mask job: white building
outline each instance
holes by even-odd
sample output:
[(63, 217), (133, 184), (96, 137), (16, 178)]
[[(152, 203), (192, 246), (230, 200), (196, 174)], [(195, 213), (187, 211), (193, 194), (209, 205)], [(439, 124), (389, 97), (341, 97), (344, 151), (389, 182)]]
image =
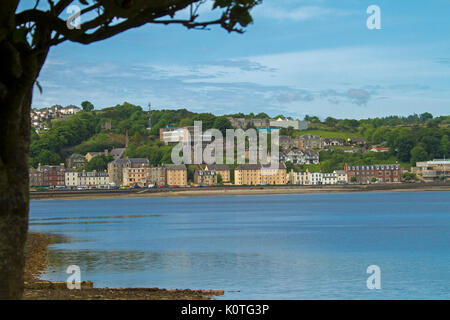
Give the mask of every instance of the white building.
[(65, 184), (67, 187), (74, 188), (79, 187), (104, 189), (109, 187), (109, 177), (107, 171), (101, 172), (94, 171), (90, 172), (78, 172), (74, 170), (67, 170), (65, 173)]
[(65, 174), (65, 186), (70, 188), (74, 188), (81, 185), (80, 184), (78, 177), (78, 173), (79, 174), (76, 170), (72, 169), (66, 169)]
[(306, 121), (294, 120), (278, 118), (279, 119), (270, 120), (270, 127), (275, 128), (287, 128), (291, 127), (296, 130), (305, 130), (309, 127), (308, 126)]
[(323, 184), (323, 173), (315, 172), (314, 173), (310, 173), (310, 184), (313, 185), (319, 185)]
[(290, 184), (297, 185), (310, 185), (311, 183), (310, 177), (311, 178), (309, 171), (303, 172), (295, 172), (291, 170), (292, 171), (288, 173), (288, 181)]
[(337, 174), (333, 173), (323, 173), (322, 176), (322, 184), (327, 185), (333, 185), (338, 184), (338, 179)]
[(347, 172), (344, 170), (336, 170), (332, 172), (337, 175), (337, 180), (338, 184), (343, 184), (348, 182)]

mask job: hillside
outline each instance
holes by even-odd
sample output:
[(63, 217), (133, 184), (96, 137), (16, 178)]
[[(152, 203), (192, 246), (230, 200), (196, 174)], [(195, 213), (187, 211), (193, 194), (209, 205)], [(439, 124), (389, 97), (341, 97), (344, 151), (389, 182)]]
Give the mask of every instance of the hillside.
[[(152, 130), (148, 131), (148, 113), (138, 106), (126, 103), (113, 107), (87, 112), (80, 112), (64, 120), (53, 120), (48, 131), (38, 135), (32, 128), (29, 167), (35, 167), (39, 164), (60, 164), (72, 153), (102, 152), (106, 149), (124, 147), (127, 133), (129, 137), (129, 146), (124, 156), (148, 158), (153, 165), (170, 162), (171, 146), (165, 146), (159, 139), (159, 129), (168, 126), (191, 126), (197, 119), (202, 121), (204, 130), (216, 128), (222, 131), (232, 127), (226, 116), (238, 118), (243, 117), (247, 118), (270, 117), (266, 114), (238, 114), (217, 116), (210, 113), (194, 113), (185, 109), (171, 110), (152, 110)], [(309, 124), (309, 129), (305, 131), (282, 129), (280, 134), (296, 137), (306, 134), (316, 135), (325, 138), (364, 138), (368, 145), (380, 145), (389, 148), (389, 152), (380, 153), (366, 152), (346, 153), (334, 150), (320, 152), (321, 166), (310, 166), (311, 170), (321, 170), (326, 172), (342, 168), (344, 163), (356, 164), (392, 163), (397, 161), (405, 166), (427, 159), (449, 157), (450, 153), (450, 116), (442, 116), (435, 119), (429, 112), (424, 114), (405, 117), (394, 116), (383, 118), (356, 120), (352, 119), (338, 119), (328, 118), (322, 121), (313, 116), (305, 117)]]

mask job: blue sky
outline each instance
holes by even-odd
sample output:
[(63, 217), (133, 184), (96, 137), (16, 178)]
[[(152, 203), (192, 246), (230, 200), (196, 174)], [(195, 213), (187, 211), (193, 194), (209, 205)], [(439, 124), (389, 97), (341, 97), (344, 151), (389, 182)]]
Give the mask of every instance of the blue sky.
[[(58, 104), (79, 104), (84, 100), (90, 100), (98, 109), (125, 102), (145, 106), (150, 100), (155, 109), (186, 108), (193, 111), (220, 114), (239, 112), (265, 112), (273, 116), (280, 114), (302, 119), (306, 114), (323, 117), (360, 118), (430, 112), (434, 115), (449, 115), (450, 105), (450, 0), (410, 1), (390, 0), (386, 1), (328, 0), (264, 0), (263, 4), (253, 10), (254, 24), (250, 26), (245, 34), (230, 34), (216, 26), (208, 31), (186, 30), (179, 26), (160, 26), (150, 25), (126, 32), (114, 38), (86, 46), (68, 42), (53, 48), (39, 78), (44, 93), (34, 90), (33, 107), (42, 107)], [(370, 30), (366, 27), (367, 7), (373, 4), (381, 8), (381, 30)], [(212, 14), (206, 7), (203, 13), (205, 18)]]

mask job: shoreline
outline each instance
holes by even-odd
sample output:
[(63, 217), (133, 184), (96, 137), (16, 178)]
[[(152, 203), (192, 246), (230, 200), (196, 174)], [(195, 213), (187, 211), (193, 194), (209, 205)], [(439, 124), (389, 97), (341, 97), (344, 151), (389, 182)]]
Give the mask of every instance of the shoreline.
[(187, 188), (156, 190), (151, 190), (143, 189), (120, 191), (115, 190), (111, 191), (100, 191), (96, 190), (80, 192), (78, 191), (72, 191), (30, 192), (30, 200), (75, 200), (98, 199), (135, 198), (188, 197), (203, 196), (229, 196), (270, 195), (307, 194), (326, 193), (342, 193), (365, 192), (417, 192), (450, 191), (450, 184), (431, 184), (405, 183), (403, 184), (364, 185), (308, 186), (263, 186), (241, 187), (222, 187), (200, 188)]
[(211, 300), (214, 296), (223, 295), (224, 290), (202, 290), (180, 289), (140, 288), (94, 288), (92, 282), (88, 281), (82, 281), (80, 290), (68, 290), (65, 282), (60, 281), (56, 282), (40, 280), (40, 277), (47, 267), (48, 259), (49, 245), (60, 241), (57, 236), (47, 235), (33, 232), (29, 232), (26, 243), (25, 253), (26, 257), (24, 277), (24, 289), (23, 300)]

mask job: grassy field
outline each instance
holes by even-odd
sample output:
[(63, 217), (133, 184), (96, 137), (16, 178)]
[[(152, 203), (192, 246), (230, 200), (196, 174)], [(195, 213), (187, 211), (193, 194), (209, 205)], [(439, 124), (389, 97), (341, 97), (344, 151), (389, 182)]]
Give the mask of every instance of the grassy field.
[(349, 138), (363, 137), (358, 133), (345, 131), (333, 131), (319, 130), (313, 129), (311, 130), (306, 130), (297, 132), (297, 136), (304, 135), (313, 135), (320, 136), (324, 138), (340, 138), (345, 140)]

